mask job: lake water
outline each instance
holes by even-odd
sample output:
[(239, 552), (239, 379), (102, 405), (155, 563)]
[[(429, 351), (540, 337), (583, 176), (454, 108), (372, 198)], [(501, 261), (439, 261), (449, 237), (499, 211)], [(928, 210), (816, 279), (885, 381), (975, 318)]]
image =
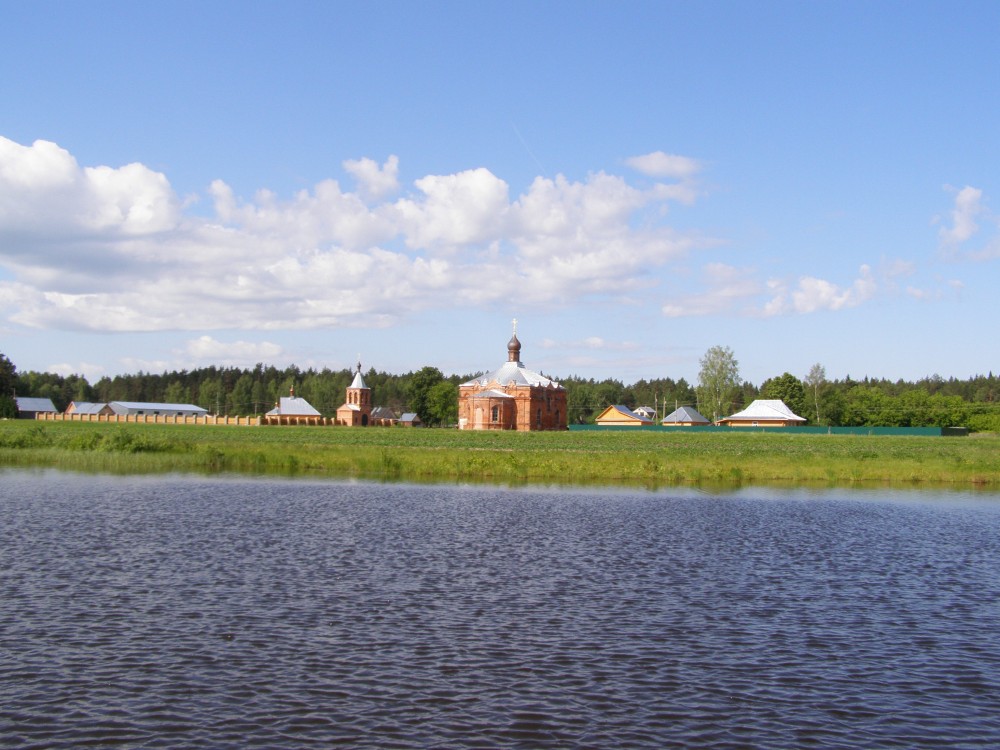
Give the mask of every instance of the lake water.
[(740, 490), (720, 496), (686, 489), (649, 492), (176, 477), (111, 477), (11, 469), (0, 473), (0, 744), (5, 748), (277, 748), (342, 746), (356, 748), (909, 748), (1000, 747), (1000, 496), (877, 491)]

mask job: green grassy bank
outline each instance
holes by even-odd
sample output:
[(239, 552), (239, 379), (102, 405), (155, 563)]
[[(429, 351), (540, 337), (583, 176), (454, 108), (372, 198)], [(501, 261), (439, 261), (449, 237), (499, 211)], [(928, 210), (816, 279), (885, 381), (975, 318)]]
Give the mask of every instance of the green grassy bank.
[(558, 433), (470, 432), (432, 429), (299, 427), (229, 427), (4, 421), (0, 423), (0, 466), (43, 466), (82, 471), (123, 472), (227, 472), (427, 481), (475, 481), (626, 485), (824, 483), (938, 484), (1000, 489), (1000, 438), (991, 435), (967, 438), (770, 434), (759, 432), (692, 433), (575, 431)]

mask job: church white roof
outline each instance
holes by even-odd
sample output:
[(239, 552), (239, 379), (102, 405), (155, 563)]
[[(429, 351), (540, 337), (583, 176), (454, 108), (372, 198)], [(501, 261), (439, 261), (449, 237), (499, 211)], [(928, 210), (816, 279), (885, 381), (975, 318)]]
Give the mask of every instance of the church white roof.
[(789, 420), (806, 422), (805, 418), (796, 415), (779, 399), (773, 400), (755, 400), (742, 411), (725, 418), (725, 420)]
[(319, 412), (305, 399), (297, 397), (280, 397), (278, 408), (270, 410), (267, 415), (271, 416), (321, 416)]
[(356, 389), (368, 389), (368, 386), (366, 385), (364, 380), (359, 369), (356, 373), (354, 378), (349, 388)]
[(517, 386), (545, 387), (562, 388), (560, 384), (544, 376), (525, 367), (523, 363), (507, 361), (500, 368), (462, 384), (464, 386), (479, 386), (484, 387), (494, 382), (502, 386), (506, 386), (511, 383)]

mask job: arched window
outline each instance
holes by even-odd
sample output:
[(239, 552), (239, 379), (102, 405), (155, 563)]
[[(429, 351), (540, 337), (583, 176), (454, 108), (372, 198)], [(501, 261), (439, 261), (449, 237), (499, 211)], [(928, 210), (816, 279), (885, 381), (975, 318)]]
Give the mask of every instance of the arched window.
[(499, 422), (500, 408), (497, 404), (492, 407), (492, 422), (496, 423)]

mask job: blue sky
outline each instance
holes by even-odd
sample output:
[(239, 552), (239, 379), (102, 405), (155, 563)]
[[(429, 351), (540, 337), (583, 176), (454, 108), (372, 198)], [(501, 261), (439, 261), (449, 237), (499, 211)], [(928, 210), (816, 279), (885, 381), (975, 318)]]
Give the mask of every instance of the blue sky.
[(757, 384), (788, 371), (802, 378), (818, 362), (830, 377), (967, 377), (1000, 369), (996, 297), (1000, 279), (1000, 68), (997, 51), (1000, 4), (993, 2), (527, 3), (401, 3), (0, 3), (5, 20), (0, 33), (0, 349), (19, 369), (102, 375), (220, 365), (268, 364), (341, 369), (361, 358), (364, 366), (401, 374), (430, 364), (451, 375), (492, 369), (502, 362), (515, 316), (525, 365), (555, 377), (697, 379), (700, 358), (715, 344), (733, 348), (744, 379)]

